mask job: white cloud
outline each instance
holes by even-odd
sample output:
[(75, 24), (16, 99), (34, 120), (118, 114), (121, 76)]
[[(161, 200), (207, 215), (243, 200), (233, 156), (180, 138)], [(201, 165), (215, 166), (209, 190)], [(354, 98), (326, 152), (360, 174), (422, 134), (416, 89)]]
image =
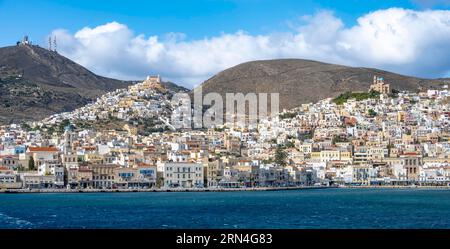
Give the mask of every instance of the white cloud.
[(220, 71), (243, 62), (261, 59), (290, 58), (304, 58), (355, 66), (375, 67), (400, 73), (425, 77), (441, 77), (449, 74), (450, 65), (450, 11), (436, 10), (416, 11), (398, 8), (374, 11), (358, 18), (357, 24), (346, 28), (341, 20), (328, 11), (319, 12), (312, 16), (301, 17), (302, 24), (296, 25), (292, 32), (261, 35), (252, 35), (243, 31), (197, 40), (186, 40), (185, 34), (171, 33), (162, 38), (155, 36), (136, 35), (126, 25), (114, 22), (92, 28), (86, 27), (73, 34), (63, 30), (56, 30), (51, 33), (57, 36), (59, 47), (59, 52), (97, 73), (102, 75), (124, 79), (142, 79), (148, 74), (160, 74), (165, 78), (190, 87), (198, 84)]

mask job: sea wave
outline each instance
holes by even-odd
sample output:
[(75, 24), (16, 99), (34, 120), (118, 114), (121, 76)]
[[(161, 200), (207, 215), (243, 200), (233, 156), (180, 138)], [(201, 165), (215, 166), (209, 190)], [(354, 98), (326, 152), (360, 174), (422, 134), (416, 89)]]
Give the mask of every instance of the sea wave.
[(4, 213), (0, 212), (0, 228), (29, 228), (33, 227), (33, 223), (26, 220), (11, 216)]

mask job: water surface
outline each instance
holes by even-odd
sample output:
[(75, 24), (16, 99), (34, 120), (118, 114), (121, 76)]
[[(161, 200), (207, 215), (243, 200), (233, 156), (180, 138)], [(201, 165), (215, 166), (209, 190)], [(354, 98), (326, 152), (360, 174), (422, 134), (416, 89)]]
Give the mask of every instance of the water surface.
[(450, 228), (450, 190), (398, 189), (315, 189), (307, 190), (237, 192), (157, 192), (135, 193), (73, 193), (19, 194), (0, 194), (0, 228), (333, 228)]

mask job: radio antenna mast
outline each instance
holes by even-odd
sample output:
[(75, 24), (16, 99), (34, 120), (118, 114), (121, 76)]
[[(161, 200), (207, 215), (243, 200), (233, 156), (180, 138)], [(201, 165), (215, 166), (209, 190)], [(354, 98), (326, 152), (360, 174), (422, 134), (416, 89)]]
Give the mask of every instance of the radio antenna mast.
[(57, 46), (56, 37), (55, 35), (53, 42), (54, 51), (57, 52)]

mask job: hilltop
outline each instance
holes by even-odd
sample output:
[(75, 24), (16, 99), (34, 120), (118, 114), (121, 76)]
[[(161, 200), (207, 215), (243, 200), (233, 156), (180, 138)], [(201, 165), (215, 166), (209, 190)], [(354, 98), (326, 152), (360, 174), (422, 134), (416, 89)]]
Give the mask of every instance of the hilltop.
[[(0, 124), (16, 123), (26, 121), (39, 120), (56, 113), (71, 111), (93, 101), (101, 95), (119, 88), (124, 88), (138, 81), (123, 81), (100, 76), (54, 51), (47, 50), (38, 46), (27, 44), (17, 44), (19, 45), (0, 48)], [(162, 82), (169, 89), (187, 90), (169, 82)]]
[(222, 71), (206, 81), (202, 85), (204, 94), (211, 92), (219, 92), (223, 97), (227, 93), (247, 93), (251, 92), (260, 93), (271, 93), (278, 92), (280, 95), (280, 110), (293, 108), (305, 103), (312, 102), (316, 102), (322, 99), (336, 97), (343, 93), (350, 91), (368, 91), (369, 87), (372, 83), (374, 75), (384, 77), (386, 83), (390, 84), (392, 89), (401, 90), (416, 91), (420, 88), (436, 88), (442, 85), (450, 83), (450, 79), (424, 79), (406, 76), (377, 69), (358, 67), (351, 67), (325, 63), (316, 61), (297, 59), (279, 59), (277, 60), (267, 60), (246, 62)]
[(35, 45), (24, 45), (20, 45), (0, 48), (0, 123), (4, 123), (19, 122), (27, 120), (37, 120), (52, 114), (64, 111), (69, 111), (86, 104), (105, 92), (128, 86), (131, 83), (99, 76), (54, 51), (50, 51)]

